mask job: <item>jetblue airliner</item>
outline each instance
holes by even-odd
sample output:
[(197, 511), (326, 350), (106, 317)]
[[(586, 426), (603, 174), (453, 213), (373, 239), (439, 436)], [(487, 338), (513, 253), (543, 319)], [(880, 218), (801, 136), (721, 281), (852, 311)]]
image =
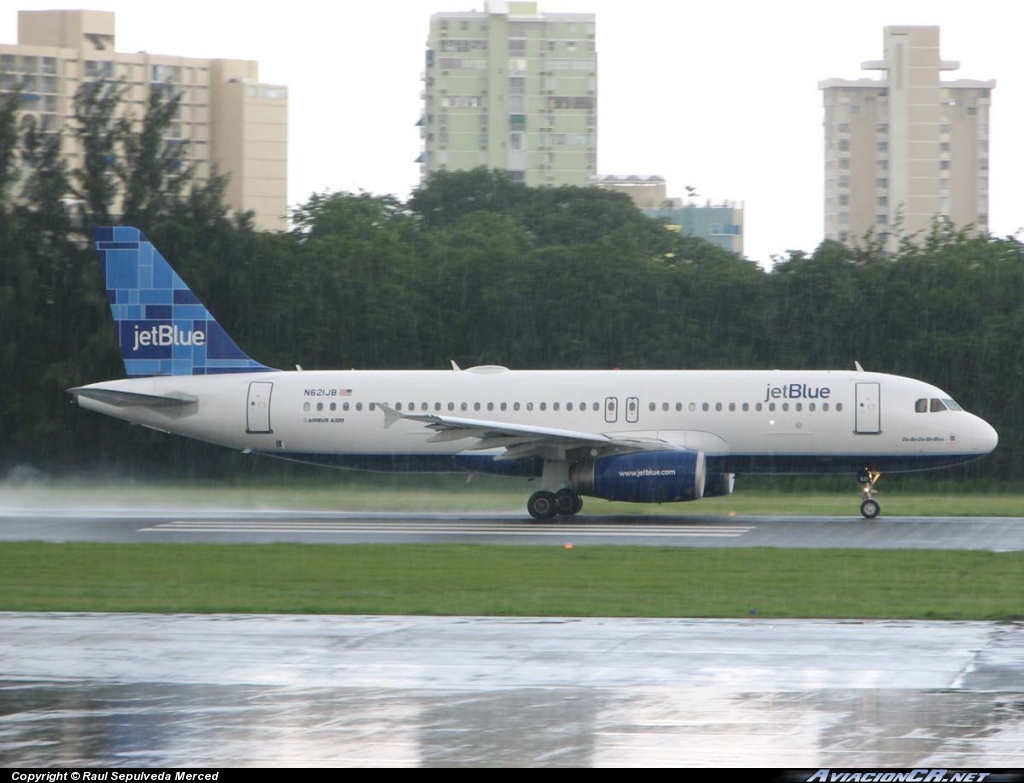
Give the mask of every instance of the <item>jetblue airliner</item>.
[(997, 445), (997, 432), (982, 419), (964, 411), (946, 392), (919, 380), (861, 370), (840, 371), (515, 371), (492, 365), (436, 371), (288, 371), (268, 368), (244, 354), (140, 230), (130, 227), (102, 227), (93, 232), (129, 379), (96, 383), (69, 390), (80, 406), (151, 428), (253, 453), (329, 466), (382, 471), (475, 472), (537, 478), (540, 487), (527, 501), (529, 515), (541, 520), (580, 512), (583, 496), (634, 502), (689, 501), (732, 493), (736, 474), (848, 473), (859, 478), (862, 516), (873, 519), (881, 511), (873, 492), (880, 474), (953, 466), (990, 454)]

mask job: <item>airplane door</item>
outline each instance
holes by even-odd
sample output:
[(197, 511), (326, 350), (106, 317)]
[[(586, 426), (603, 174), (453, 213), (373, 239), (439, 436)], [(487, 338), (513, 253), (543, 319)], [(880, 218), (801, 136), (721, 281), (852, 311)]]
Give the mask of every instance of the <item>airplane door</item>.
[(246, 432), (250, 434), (272, 433), (270, 422), (270, 404), (273, 382), (251, 382), (249, 386), (247, 405), (247, 427)]
[(617, 406), (618, 401), (616, 397), (606, 397), (604, 409), (605, 411), (605, 421), (608, 423), (613, 423), (617, 422), (618, 415), (617, 411), (618, 405)]
[(639, 401), (637, 397), (629, 397), (626, 401), (626, 421), (629, 423), (637, 423), (639, 412)]
[(880, 383), (856, 383), (856, 419), (855, 434), (877, 434), (881, 432), (880, 425)]

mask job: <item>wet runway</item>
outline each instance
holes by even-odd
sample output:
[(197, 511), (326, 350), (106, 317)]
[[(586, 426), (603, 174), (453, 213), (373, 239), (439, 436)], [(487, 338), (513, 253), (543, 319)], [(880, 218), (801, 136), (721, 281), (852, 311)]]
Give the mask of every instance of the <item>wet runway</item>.
[(847, 767), (1024, 767), (1024, 625), (979, 623), (482, 618), (0, 614), (0, 766), (458, 766), (647, 767), (756, 766), (792, 768)]
[(586, 516), (537, 523), (518, 513), (420, 513), (178, 508), (89, 508), (73, 510), (34, 505), (0, 507), (0, 540), (139, 542), (197, 542), (408, 543), (482, 543), (516, 545), (561, 545), (566, 542), (647, 546), (909, 549), (916, 548), (1004, 551), (1024, 551), (1024, 519), (996, 517), (884, 517), (869, 521), (858, 517), (707, 516)]
[[(0, 613), (0, 766), (283, 766), (824, 767), (1024, 767), (1024, 624), (600, 619), (29, 614)], [(239, 509), (51, 508), (0, 508), (0, 540), (392, 543), (621, 544), (696, 547), (740, 546), (981, 549), (1024, 550), (1024, 519), (706, 517), (585, 517), (538, 524), (515, 514), (381, 514)]]

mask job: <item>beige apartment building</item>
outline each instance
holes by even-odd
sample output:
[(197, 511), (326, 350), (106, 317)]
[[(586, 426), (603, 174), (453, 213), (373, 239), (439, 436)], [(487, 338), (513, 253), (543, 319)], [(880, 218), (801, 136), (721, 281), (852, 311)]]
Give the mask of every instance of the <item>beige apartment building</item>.
[(123, 107), (135, 117), (141, 117), (152, 90), (179, 90), (184, 97), (164, 143), (181, 146), (184, 162), (194, 166), (199, 181), (206, 181), (214, 167), (221, 173), (230, 175), (226, 201), (235, 211), (253, 210), (258, 229), (283, 231), (287, 226), (287, 88), (259, 83), (256, 61), (190, 58), (141, 52), (125, 53), (115, 51), (115, 15), (107, 11), (69, 11), (20, 11), (18, 15), (18, 44), (0, 44), (0, 92), (21, 87), (22, 105), (18, 120), (20, 128), (36, 127), (40, 132), (61, 135), (61, 149), (70, 167), (81, 166), (82, 152), (79, 142), (66, 132), (74, 115), (73, 98), (81, 83), (99, 79), (122, 80), (126, 88)]
[(597, 60), (594, 14), (541, 13), (536, 2), (505, 2), (487, 0), (483, 11), (447, 12), (432, 14), (427, 45), (423, 95), (424, 109), (419, 123), (424, 144), (420, 159), (422, 180), (438, 170), (464, 170), (482, 167), (508, 170), (513, 180), (532, 185), (585, 185), (597, 169)]
[(825, 238), (848, 244), (860, 243), (869, 232), (885, 235), (887, 248), (895, 247), (901, 236), (926, 235), (937, 219), (957, 230), (971, 226), (975, 232), (989, 231), (989, 144), (991, 92), (996, 81), (941, 80), (942, 72), (957, 70), (960, 63), (941, 59), (939, 27), (892, 26), (884, 28), (884, 60), (863, 62), (862, 69), (880, 71), (880, 78), (851, 80), (829, 79), (818, 83), (824, 95), (825, 167)]

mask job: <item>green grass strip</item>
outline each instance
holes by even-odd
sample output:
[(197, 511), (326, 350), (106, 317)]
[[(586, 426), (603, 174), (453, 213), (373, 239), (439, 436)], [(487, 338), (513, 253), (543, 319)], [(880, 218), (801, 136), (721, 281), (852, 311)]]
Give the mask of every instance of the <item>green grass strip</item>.
[(1012, 620), (1024, 617), (1024, 552), (734, 549), (700, 549), (592, 546), (511, 547), (467, 545), (125, 544), (16, 542), (0, 544), (0, 611), (194, 612), (540, 616), (740, 617), (989, 620)]

